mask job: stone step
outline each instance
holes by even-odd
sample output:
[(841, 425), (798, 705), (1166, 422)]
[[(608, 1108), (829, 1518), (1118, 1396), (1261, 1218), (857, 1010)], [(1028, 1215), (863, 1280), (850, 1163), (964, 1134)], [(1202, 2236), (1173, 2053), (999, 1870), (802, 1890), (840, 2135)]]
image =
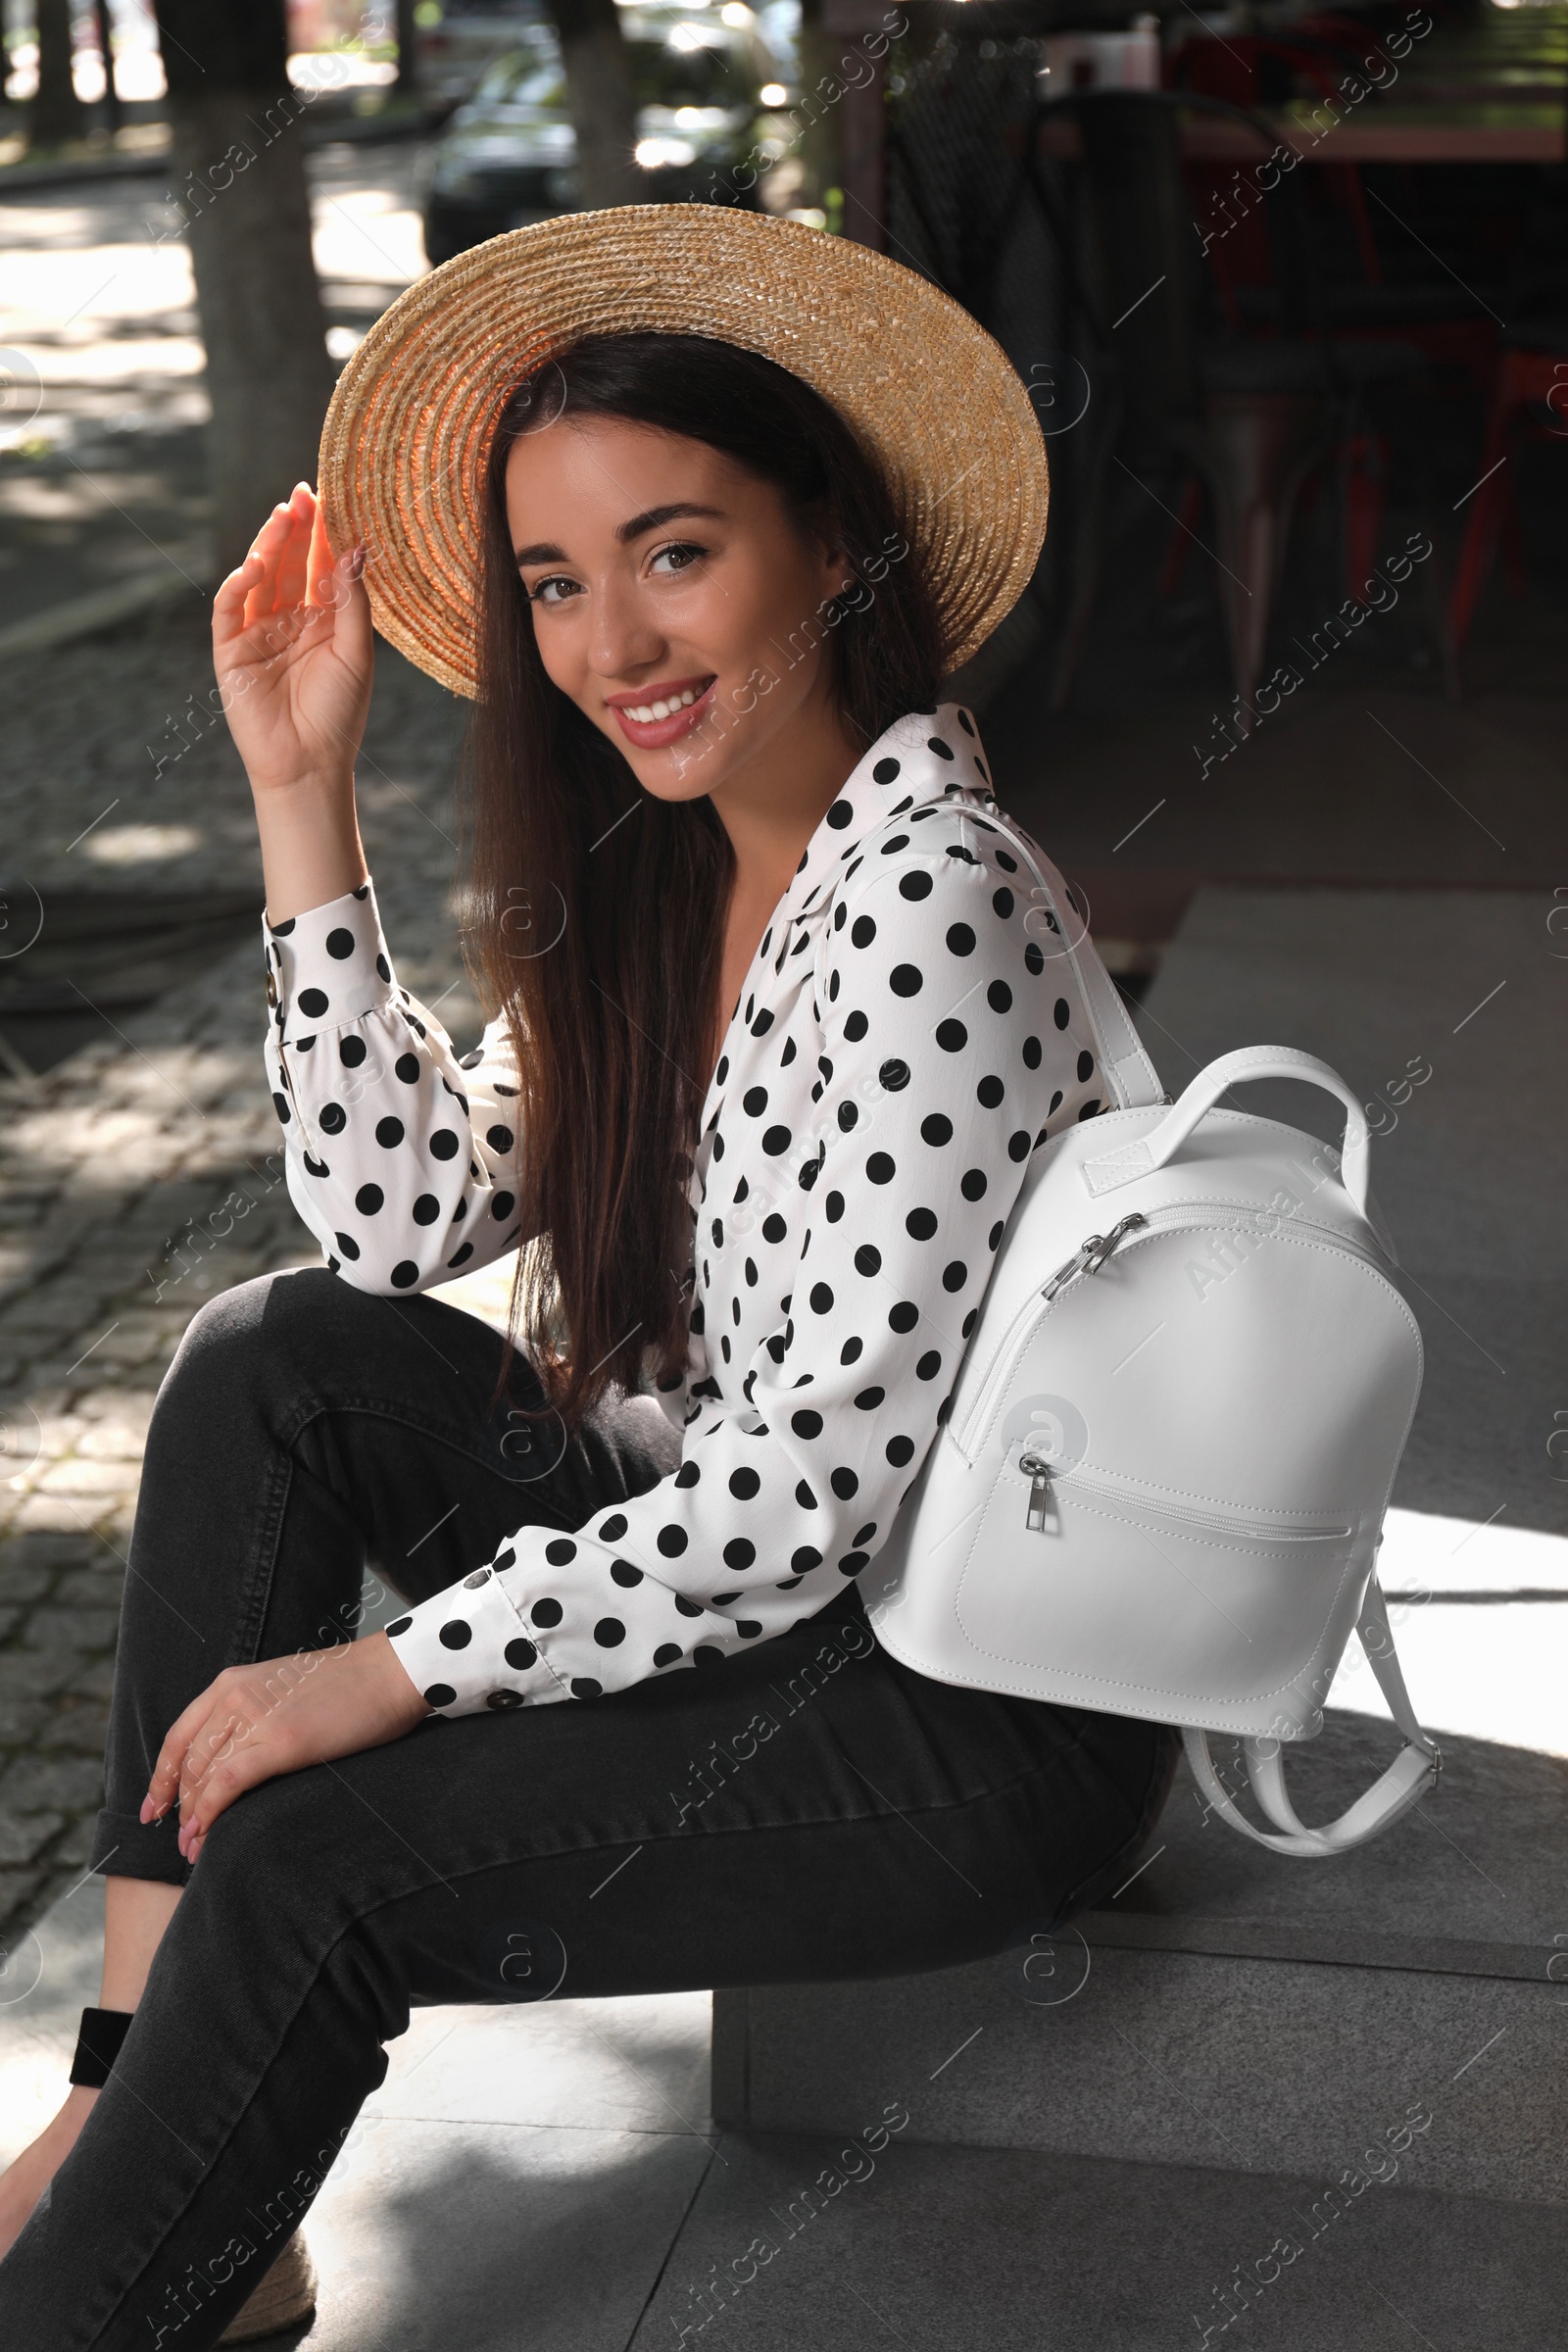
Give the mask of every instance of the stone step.
[[(1443, 1788), (1377, 1842), (1329, 1862), (1288, 1860), (1252, 1846), (1209, 1816), (1184, 1766), (1145, 1862), (1104, 1908), (973, 1966), (890, 1980), (720, 1990), (714, 2000), (713, 2113), (726, 2126), (770, 2132), (850, 2132), (891, 2084), (921, 2083), (915, 2136), (954, 2144), (1335, 2180), (1347, 2166), (1381, 2169), (1407, 2142), (1396, 2179), (1450, 2193), (1538, 2202), (1568, 2202), (1568, 2153), (1560, 2133), (1568, 1940), (1559, 1857), (1568, 1760), (1447, 1736)], [(1308, 1821), (1340, 1809), (1388, 1756), (1393, 1735), (1372, 1719), (1337, 1715), (1294, 1764), (1299, 1809)]]
[(734, 2352), (1208, 2352), (1233, 2345), (1259, 2352), (1560, 2352), (1568, 2278), (1568, 2216), (1559, 2208), (1450, 2195), (1423, 2184), (1428, 2132), (1400, 2162), (1401, 2194), (1371, 2185), (1339, 2191), (1275, 2171), (1166, 2166), (917, 2142), (928, 2088), (906, 2070), (881, 2080), (854, 2115), (853, 2136), (722, 2137), (627, 2352), (692, 2352), (707, 2340)]

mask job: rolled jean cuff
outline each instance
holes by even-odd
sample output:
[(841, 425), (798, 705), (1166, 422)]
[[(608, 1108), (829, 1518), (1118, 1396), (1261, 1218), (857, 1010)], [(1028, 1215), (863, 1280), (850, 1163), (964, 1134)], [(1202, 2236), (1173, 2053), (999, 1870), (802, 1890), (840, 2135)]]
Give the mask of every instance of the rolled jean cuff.
[(173, 1807), (160, 1822), (143, 1825), (134, 1814), (117, 1812), (107, 1807), (98, 1814), (90, 1854), (89, 1870), (102, 1874), (161, 1882), (183, 1887), (191, 1872), (177, 1848), (178, 1815)]

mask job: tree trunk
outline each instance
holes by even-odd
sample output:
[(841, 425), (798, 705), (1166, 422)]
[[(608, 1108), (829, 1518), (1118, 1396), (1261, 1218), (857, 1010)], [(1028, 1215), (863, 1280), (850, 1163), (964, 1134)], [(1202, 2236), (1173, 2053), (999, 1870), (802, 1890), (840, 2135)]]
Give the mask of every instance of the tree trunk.
[(116, 83), (113, 48), (113, 26), (109, 0), (94, 0), (94, 17), (97, 38), (102, 60), (105, 81), (103, 122), (112, 137), (122, 128), (122, 111)]
[(415, 14), (416, 0), (396, 0), (397, 77), (394, 86), (397, 97), (405, 99), (417, 99), (419, 95), (417, 37)]
[(320, 427), (337, 372), (325, 350), (325, 320), (314, 262), (301, 123), (311, 100), (287, 84), (284, 0), (159, 0), (158, 13), (172, 133), (175, 190), (186, 214), (212, 410), (207, 448), (216, 557), (222, 573), (238, 565), (275, 502), (287, 498), (297, 480), (316, 481)]
[(589, 210), (646, 201), (646, 189), (633, 153), (637, 140), (637, 108), (625, 46), (621, 36), (615, 0), (547, 0), (563, 50), (569, 110), (576, 135), (577, 169), (582, 205)]
[(28, 149), (51, 147), (84, 136), (86, 126), (85, 111), (74, 88), (72, 15), (70, 0), (36, 0), (35, 14), (38, 54), (38, 84), (29, 112)]

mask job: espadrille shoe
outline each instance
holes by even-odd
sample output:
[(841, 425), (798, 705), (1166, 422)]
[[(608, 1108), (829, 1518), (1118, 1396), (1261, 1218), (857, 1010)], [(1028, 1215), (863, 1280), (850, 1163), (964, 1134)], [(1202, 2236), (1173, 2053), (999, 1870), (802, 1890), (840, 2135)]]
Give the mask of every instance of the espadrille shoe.
[(318, 2275), (302, 2234), (294, 2234), (219, 2341), (220, 2345), (251, 2343), (304, 2326), (315, 2312)]

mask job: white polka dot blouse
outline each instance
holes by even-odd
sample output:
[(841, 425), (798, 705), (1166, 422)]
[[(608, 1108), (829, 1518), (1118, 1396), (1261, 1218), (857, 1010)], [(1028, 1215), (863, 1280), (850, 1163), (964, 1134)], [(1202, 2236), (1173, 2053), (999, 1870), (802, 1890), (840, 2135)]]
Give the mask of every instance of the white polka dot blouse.
[[(864, 755), (813, 834), (747, 972), (706, 1101), (690, 1188), (692, 1251), (687, 1370), (660, 1401), (684, 1437), (680, 1466), (653, 1488), (569, 1534), (525, 1524), (459, 1583), (394, 1621), (392, 1644), (431, 1709), (450, 1715), (596, 1696), (660, 1674), (705, 1668), (816, 1611), (872, 1560), (938, 1430), (1029, 1154), (1052, 1133), (1114, 1104), (1097, 1067), (1092, 1020), (997, 804), (971, 713), (953, 704), (898, 720)], [(517, 1205), (515, 1067), (499, 1018), (461, 1062), (437, 1016), (398, 984), (370, 884), (264, 930), (271, 1018), (266, 1052), (293, 1200), (338, 1277), (372, 1294), (417, 1291), (508, 1254), (524, 1239)]]

